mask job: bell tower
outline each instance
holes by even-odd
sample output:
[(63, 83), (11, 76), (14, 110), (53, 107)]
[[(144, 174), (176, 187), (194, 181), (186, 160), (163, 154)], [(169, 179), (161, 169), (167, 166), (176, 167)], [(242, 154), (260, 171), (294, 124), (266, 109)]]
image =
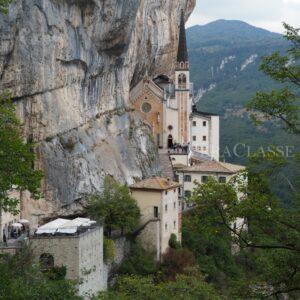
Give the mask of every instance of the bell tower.
[(181, 13), (180, 27), (178, 49), (176, 66), (175, 71), (175, 92), (178, 108), (178, 142), (181, 144), (186, 144), (190, 142), (190, 122), (189, 118), (191, 113), (191, 109), (190, 84), (190, 80), (189, 63), (186, 38), (185, 21), (185, 17), (183, 9)]

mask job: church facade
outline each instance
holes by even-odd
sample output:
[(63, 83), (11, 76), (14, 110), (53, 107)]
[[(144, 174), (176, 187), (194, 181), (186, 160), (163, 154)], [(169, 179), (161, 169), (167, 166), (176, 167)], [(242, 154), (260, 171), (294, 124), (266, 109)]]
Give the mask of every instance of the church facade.
[(208, 159), (215, 160), (219, 160), (219, 116), (212, 114), (199, 111), (196, 106), (193, 100), (193, 85), (190, 81), (189, 63), (186, 38), (184, 13), (181, 16), (178, 51), (175, 72), (172, 77), (159, 74), (154, 79), (147, 76), (136, 85), (131, 91), (130, 96), (130, 100), (135, 110), (139, 112), (144, 122), (149, 125), (152, 129), (154, 140), (158, 148), (163, 149), (174, 149), (178, 147), (205, 155)]

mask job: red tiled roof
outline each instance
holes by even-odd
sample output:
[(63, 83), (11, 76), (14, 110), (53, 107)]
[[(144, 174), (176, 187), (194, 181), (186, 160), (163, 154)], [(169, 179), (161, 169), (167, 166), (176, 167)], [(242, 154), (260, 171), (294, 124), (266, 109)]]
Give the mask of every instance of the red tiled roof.
[(180, 184), (171, 180), (172, 179), (157, 177), (152, 177), (141, 181), (134, 184), (129, 188), (134, 189), (140, 189), (159, 190), (167, 190), (179, 187), (181, 186)]
[(192, 166), (182, 167), (177, 167), (173, 166), (178, 170), (176, 171), (189, 172), (203, 172), (222, 173), (227, 173), (232, 174), (236, 173), (245, 169), (245, 167), (243, 166), (226, 163), (222, 162), (212, 161), (202, 161)]

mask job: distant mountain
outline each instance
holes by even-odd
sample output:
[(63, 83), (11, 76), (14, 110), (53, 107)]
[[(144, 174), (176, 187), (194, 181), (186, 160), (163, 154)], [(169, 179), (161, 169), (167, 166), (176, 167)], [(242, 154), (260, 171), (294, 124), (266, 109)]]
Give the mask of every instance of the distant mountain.
[[(266, 30), (254, 27), (244, 22), (238, 21), (233, 21), (219, 20), (203, 26), (195, 26), (188, 29), (187, 33), (189, 49), (191, 70), (192, 78), (195, 84), (195, 89), (204, 95), (208, 90), (213, 90), (201, 102), (208, 104), (208, 108), (213, 108), (216, 112), (220, 113), (229, 107), (243, 104), (252, 96), (255, 91), (265, 88), (270, 88), (274, 87), (274, 83), (269, 80), (258, 69), (261, 57), (277, 50), (283, 51), (287, 47), (287, 43), (280, 34), (270, 32)], [(222, 100), (216, 99), (218, 91), (222, 91)], [(223, 99), (224, 91), (230, 92), (228, 99)], [(238, 97), (235, 96), (235, 92), (238, 92)], [(229, 104), (224, 106), (224, 101)]]
[[(299, 147), (300, 141), (294, 138), (270, 124), (257, 128), (253, 126), (244, 108), (246, 103), (254, 96), (257, 91), (267, 91), (281, 86), (259, 71), (260, 62), (262, 57), (276, 51), (283, 52), (288, 48), (288, 44), (282, 35), (252, 26), (244, 22), (236, 21), (219, 20), (203, 26), (194, 26), (187, 30), (191, 72), (191, 77), (198, 100), (197, 106), (202, 110), (221, 114), (221, 153), (228, 162), (247, 163), (247, 150), (240, 146), (238, 150), (240, 156), (234, 155), (234, 146), (239, 143), (245, 144), (253, 151), (261, 146), (265, 148), (270, 144)], [(287, 184), (285, 180), (281, 180), (276, 187), (279, 195), (287, 198)], [(288, 177), (293, 177), (291, 172), (287, 170)]]

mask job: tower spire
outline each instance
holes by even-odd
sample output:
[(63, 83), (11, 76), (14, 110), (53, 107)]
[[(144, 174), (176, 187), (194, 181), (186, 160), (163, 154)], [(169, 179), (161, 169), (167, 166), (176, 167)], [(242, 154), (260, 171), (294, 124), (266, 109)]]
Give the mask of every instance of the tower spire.
[(177, 58), (177, 62), (180, 63), (182, 62), (187, 63), (188, 61), (188, 55), (186, 38), (185, 21), (185, 16), (183, 8), (181, 11), (180, 29), (179, 38), (178, 51)]

